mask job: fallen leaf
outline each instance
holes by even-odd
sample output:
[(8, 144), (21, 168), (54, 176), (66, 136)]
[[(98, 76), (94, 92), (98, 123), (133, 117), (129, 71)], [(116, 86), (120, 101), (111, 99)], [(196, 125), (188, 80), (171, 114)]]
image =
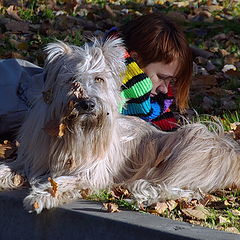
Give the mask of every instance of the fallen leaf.
[(230, 220), (222, 216), (219, 216), (218, 219), (219, 223), (229, 223), (230, 221)]
[(5, 159), (9, 158), (16, 152), (17, 148), (16, 143), (12, 143), (6, 140), (2, 143), (4, 144), (0, 144), (0, 158), (4, 158)]
[(9, 39), (10, 44), (14, 47), (19, 50), (27, 50), (28, 48), (28, 44), (29, 43), (25, 42), (18, 41), (14, 39)]
[(29, 31), (29, 24), (26, 22), (18, 22), (14, 20), (12, 20), (5, 25), (5, 26), (7, 29), (8, 30), (13, 32), (17, 32), (28, 33)]
[(116, 15), (112, 9), (107, 3), (105, 6), (106, 13), (107, 12), (110, 16), (111, 17), (116, 17)]
[(178, 203), (174, 200), (170, 200), (166, 202), (167, 205), (169, 210), (171, 211), (177, 207), (178, 205)]
[(181, 209), (182, 212), (188, 217), (199, 220), (206, 220), (207, 218), (210, 214), (207, 209), (204, 208), (204, 206), (197, 206), (193, 208), (191, 208)]
[(229, 210), (236, 216), (240, 216), (240, 210), (234, 209)]
[(210, 202), (209, 202), (208, 206), (211, 207), (215, 208), (216, 209), (225, 209), (229, 206), (232, 205), (226, 200), (224, 201)]
[(10, 16), (14, 19), (19, 21), (23, 21), (22, 20), (19, 16), (17, 12), (17, 10), (15, 10), (15, 6), (14, 5), (10, 5), (12, 6), (9, 6), (6, 10), (9, 16)]
[(208, 194), (204, 196), (204, 198), (199, 201), (201, 205), (202, 204), (204, 206), (205, 206), (210, 202), (217, 202), (221, 201), (221, 198), (218, 197), (213, 195)]
[(130, 196), (130, 194), (128, 190), (129, 189), (127, 189), (122, 186), (118, 186), (114, 188), (113, 188), (111, 192), (111, 194), (114, 198), (119, 199), (125, 198)]
[(233, 129), (235, 131), (240, 124), (240, 122), (233, 122), (235, 123), (230, 123), (230, 127), (232, 131)]
[(33, 207), (33, 209), (38, 209), (39, 207), (39, 203), (38, 202), (34, 202)]
[(225, 200), (224, 203), (225, 206), (230, 206), (231, 204), (227, 201), (229, 200)]
[(232, 64), (228, 64), (224, 65), (224, 66), (222, 70), (225, 74), (226, 73), (230, 70), (232, 70), (236, 71), (236, 67)]
[(54, 197), (56, 197), (58, 188), (58, 184), (50, 177), (49, 176), (48, 180), (50, 183), (52, 187), (51, 189), (48, 189), (48, 192)]
[(218, 49), (218, 52), (224, 57), (230, 54), (227, 50), (223, 49)]
[(218, 87), (213, 87), (211, 88), (206, 90), (205, 92), (208, 93), (212, 95), (216, 95), (222, 97), (226, 96), (227, 95), (234, 95), (234, 91), (220, 88)]
[(58, 137), (63, 137), (65, 133), (66, 125), (62, 123), (58, 124), (60, 123), (56, 120), (51, 120), (48, 122), (47, 123), (43, 129), (48, 135)]
[(235, 139), (238, 140), (240, 139), (240, 125), (237, 125), (237, 128), (234, 130), (232, 131), (234, 131)]
[(235, 65), (238, 61), (239, 63), (239, 58), (237, 57), (233, 54), (231, 54), (227, 55), (224, 59), (224, 63), (232, 65), (231, 64), (233, 65), (234, 63)]
[(168, 206), (166, 202), (157, 202), (154, 208), (154, 211), (155, 209), (156, 213), (161, 214), (165, 212), (168, 208)]
[(192, 205), (196, 203), (197, 202), (193, 202), (193, 203), (186, 198), (180, 198), (175, 201), (179, 204), (181, 210), (182, 209), (188, 208), (192, 208), (196, 205)]
[(20, 186), (24, 183), (24, 179), (21, 175), (17, 174), (16, 174), (13, 179), (13, 182), (16, 187), (19, 187)]
[(193, 56), (195, 57), (200, 56), (204, 58), (209, 58), (213, 56), (213, 53), (200, 48), (195, 47), (191, 47), (192, 53), (193, 51)]
[[(81, 99), (88, 98), (88, 96), (86, 92), (82, 86), (79, 82), (76, 82), (72, 83), (72, 88), (73, 94), (77, 97), (75, 98)], [(70, 102), (72, 102), (71, 100)]]
[(211, 75), (196, 75), (193, 79), (193, 87), (196, 88), (207, 88), (215, 86), (218, 84), (216, 77), (217, 76)]
[(220, 33), (216, 35), (211, 39), (214, 40), (220, 41), (223, 40), (227, 40), (228, 37), (227, 36), (225, 33)]
[(88, 189), (81, 189), (81, 197), (84, 199), (88, 199), (91, 193), (91, 190), (87, 188)]
[(220, 224), (225, 223), (229, 223), (230, 222), (229, 219), (226, 218), (222, 216), (219, 216), (218, 219)]
[(172, 20), (172, 21), (180, 23), (185, 23), (187, 20), (184, 14), (185, 13), (173, 11), (170, 11), (165, 15)]
[(59, 125), (59, 131), (58, 136), (60, 137), (64, 136), (65, 131), (66, 127), (66, 125), (62, 123)]
[(116, 212), (120, 212), (119, 208), (118, 210), (118, 205), (115, 203), (103, 203), (104, 208), (108, 211), (106, 212), (112, 212), (110, 213)]
[(225, 231), (237, 234), (240, 234), (239, 230), (235, 227), (226, 227), (228, 228), (224, 229)]

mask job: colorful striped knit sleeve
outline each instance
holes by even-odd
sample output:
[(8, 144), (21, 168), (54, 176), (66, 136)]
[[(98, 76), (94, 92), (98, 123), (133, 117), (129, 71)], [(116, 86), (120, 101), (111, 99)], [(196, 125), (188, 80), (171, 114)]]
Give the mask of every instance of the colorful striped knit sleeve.
[(120, 111), (122, 114), (127, 115), (137, 116), (147, 121), (155, 118), (161, 114), (162, 110), (158, 103), (152, 103), (150, 98), (150, 94), (152, 87), (152, 82), (150, 78), (143, 72), (134, 60), (128, 55), (125, 60), (127, 69), (126, 70), (125, 75), (122, 81), (123, 84), (121, 88), (122, 92), (121, 93), (123, 99), (125, 100), (126, 104)]

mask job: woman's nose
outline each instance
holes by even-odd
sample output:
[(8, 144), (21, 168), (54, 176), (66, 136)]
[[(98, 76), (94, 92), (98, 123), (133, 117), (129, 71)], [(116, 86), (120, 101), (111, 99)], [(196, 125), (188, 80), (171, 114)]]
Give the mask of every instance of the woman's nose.
[(166, 94), (168, 91), (168, 86), (164, 83), (166, 82), (163, 82), (157, 87), (156, 92), (157, 94), (161, 92), (161, 93)]

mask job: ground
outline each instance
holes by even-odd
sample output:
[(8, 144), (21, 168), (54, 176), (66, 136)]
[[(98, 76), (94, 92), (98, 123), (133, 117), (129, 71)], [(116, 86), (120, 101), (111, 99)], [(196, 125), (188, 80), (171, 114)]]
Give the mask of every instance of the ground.
[[(93, 35), (103, 36), (104, 32), (114, 26), (118, 26), (138, 16), (153, 12), (161, 12), (165, 14), (183, 28), (194, 54), (194, 70), (193, 83), (191, 88), (190, 105), (189, 109), (185, 116), (192, 121), (199, 120), (221, 121), (226, 131), (238, 141), (240, 137), (240, 36), (240, 3), (236, 0), (163, 1), (147, 0), (143, 1), (111, 0), (67, 0), (0, 0), (0, 58), (22, 58), (43, 67), (45, 55), (42, 48), (48, 43), (59, 39), (77, 45), (81, 45)], [(122, 189), (115, 190), (110, 193), (101, 193), (97, 196), (90, 196), (84, 192), (84, 197), (107, 201), (106, 208), (111, 212), (118, 210), (118, 206), (112, 204), (126, 207), (179, 220), (211, 227), (236, 233), (240, 231), (240, 191), (232, 188), (205, 197), (203, 201), (189, 201), (182, 199), (157, 204), (149, 208), (134, 205), (129, 199), (129, 193)], [(6, 142), (0, 146), (0, 156), (5, 157), (13, 154), (15, 144)]]

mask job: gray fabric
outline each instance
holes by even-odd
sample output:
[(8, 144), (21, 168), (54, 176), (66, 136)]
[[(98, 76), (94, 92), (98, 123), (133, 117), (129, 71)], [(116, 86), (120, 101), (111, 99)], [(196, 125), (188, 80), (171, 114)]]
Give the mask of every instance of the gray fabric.
[(19, 127), (32, 104), (37, 96), (42, 93), (42, 89), (44, 82), (44, 78), (43, 69), (29, 62), (23, 60), (17, 59), (5, 59), (0, 61), (0, 125), (0, 135), (4, 133), (9, 132), (16, 131)]

